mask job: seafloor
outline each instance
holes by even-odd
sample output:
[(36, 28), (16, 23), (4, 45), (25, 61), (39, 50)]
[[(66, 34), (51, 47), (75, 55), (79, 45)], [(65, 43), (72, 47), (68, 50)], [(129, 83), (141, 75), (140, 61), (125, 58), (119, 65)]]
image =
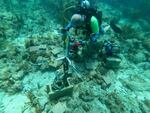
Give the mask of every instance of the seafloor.
[[(71, 82), (74, 87), (72, 96), (66, 96), (55, 99), (50, 99), (50, 86), (53, 82), (56, 75), (60, 70), (62, 61), (56, 61), (57, 58), (64, 56), (64, 50), (61, 31), (63, 16), (62, 11), (63, 7), (60, 7), (60, 3), (56, 1), (44, 0), (42, 2), (39, 0), (23, 0), (25, 1), (17, 0), (1, 0), (0, 3), (0, 59), (0, 113), (150, 113), (150, 29), (150, 23), (147, 18), (141, 18), (143, 17), (142, 13), (135, 11), (131, 7), (129, 11), (124, 12), (128, 7), (126, 6), (123, 11), (123, 6), (117, 4), (113, 5), (106, 2), (98, 2), (97, 5), (99, 10), (103, 11), (103, 21), (102, 25), (107, 27), (107, 32), (98, 39), (100, 45), (106, 40), (111, 40), (116, 42), (120, 47), (119, 60), (116, 58), (108, 60), (106, 64), (104, 64), (103, 59), (99, 56), (93, 56), (88, 58), (84, 58), (80, 61), (72, 61), (77, 69), (76, 71), (80, 74), (81, 80), (78, 79), (77, 73), (71, 70), (72, 76), (71, 75), (72, 81)], [(113, 31), (109, 26), (109, 21), (114, 18), (117, 22), (116, 24), (121, 28), (123, 32), (121, 35)], [(98, 46), (100, 51), (102, 46)]]

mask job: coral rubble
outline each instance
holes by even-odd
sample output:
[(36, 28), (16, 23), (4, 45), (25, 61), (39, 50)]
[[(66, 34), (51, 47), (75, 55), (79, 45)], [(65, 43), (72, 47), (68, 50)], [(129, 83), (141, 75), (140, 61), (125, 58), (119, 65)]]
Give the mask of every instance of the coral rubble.
[[(63, 59), (65, 54), (64, 49), (64, 41), (60, 30), (63, 26), (61, 25), (66, 12), (62, 12), (67, 8), (71, 9), (75, 1), (71, 0), (68, 3), (63, 0), (54, 1), (52, 0), (23, 0), (25, 1), (17, 0), (11, 0), (7, 1), (3, 0), (0, 3), (1, 10), (0, 13), (0, 90), (0, 113), (78, 113), (146, 113), (150, 112), (150, 64), (150, 39), (149, 22), (146, 16), (140, 19), (138, 14), (142, 14), (137, 11), (135, 13), (130, 7), (129, 10), (133, 11), (128, 18), (124, 14), (127, 7), (121, 6), (115, 9), (116, 4), (122, 4), (117, 0), (108, 0), (101, 2), (97, 1), (98, 8), (104, 12), (102, 27), (108, 30), (98, 40), (93, 46), (90, 42), (86, 42), (85, 46), (80, 48), (78, 52), (75, 52), (71, 60), (69, 71), (67, 76), (71, 78), (69, 82), (69, 86), (73, 86), (72, 95), (64, 95), (55, 99), (50, 98), (51, 86), (57, 79), (61, 81), (63, 79), (68, 80), (63, 72)], [(107, 39), (109, 44), (112, 44), (114, 52), (110, 55), (106, 55), (107, 51), (104, 47)], [(86, 37), (83, 35), (75, 36), (73, 28), (70, 34), (78, 40), (82, 37)], [(111, 23), (114, 29), (119, 29), (119, 33), (112, 29), (109, 24), (115, 17), (116, 23)], [(62, 82), (57, 81), (58, 87), (65, 86)], [(138, 18), (138, 21), (133, 21), (133, 18)], [(149, 1), (143, 0), (143, 4)], [(66, 18), (71, 14), (70, 11)], [(112, 3), (113, 1), (117, 1), (117, 3)], [(141, 10), (145, 10), (143, 6)], [(55, 91), (59, 92), (61, 89)]]

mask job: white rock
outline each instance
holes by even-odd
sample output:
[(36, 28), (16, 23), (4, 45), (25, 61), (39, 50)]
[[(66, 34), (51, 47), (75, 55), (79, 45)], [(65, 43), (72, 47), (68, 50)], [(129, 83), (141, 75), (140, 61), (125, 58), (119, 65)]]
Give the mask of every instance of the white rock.
[(39, 47), (37, 46), (33, 46), (29, 48), (29, 50), (30, 52), (34, 52), (39, 50)]
[(57, 55), (57, 54), (62, 52), (63, 50), (63, 49), (59, 47), (56, 47), (53, 49), (52, 50), (53, 55)]
[(67, 108), (65, 103), (59, 103), (61, 102), (57, 103), (52, 109), (51, 112), (54, 113), (64, 113)]
[(20, 94), (19, 95), (7, 96), (4, 97), (2, 101), (3, 102), (3, 106), (5, 106), (4, 113), (22, 113), (24, 107), (27, 102), (29, 102), (28, 98), (24, 95)]
[(109, 57), (111, 58), (107, 58), (106, 61), (105, 66), (109, 68), (118, 68), (121, 62), (121, 59), (117, 58)]
[(39, 50), (47, 50), (47, 46), (45, 45), (40, 45), (39, 48)]

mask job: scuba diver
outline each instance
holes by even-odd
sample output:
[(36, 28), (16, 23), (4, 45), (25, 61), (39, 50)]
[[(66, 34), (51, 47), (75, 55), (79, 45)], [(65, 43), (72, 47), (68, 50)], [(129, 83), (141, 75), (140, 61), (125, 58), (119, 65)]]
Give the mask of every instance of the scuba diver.
[(74, 28), (76, 29), (83, 28), (85, 31), (86, 36), (89, 37), (92, 42), (96, 42), (100, 35), (101, 34), (103, 34), (103, 30), (101, 26), (102, 20), (102, 12), (97, 10), (98, 9), (91, 5), (91, 3), (87, 0), (79, 0), (78, 5), (77, 4), (76, 10), (72, 16), (70, 21), (66, 27), (64, 29), (65, 31), (69, 31), (70, 28)]
[[(71, 53), (71, 57), (73, 56), (75, 57), (83, 57), (83, 54), (81, 53), (85, 53), (86, 56), (93, 57), (90, 55), (93, 55), (98, 52), (99, 46), (98, 48), (97, 40), (100, 36), (104, 34), (104, 30), (101, 26), (102, 22), (102, 12), (97, 10), (97, 8), (91, 3), (87, 0), (79, 0), (77, 6), (76, 6), (70, 21), (69, 22), (66, 27), (62, 30), (66, 38), (66, 35), (69, 36), (67, 33), (71, 28), (74, 28), (75, 32), (75, 35), (77, 35), (79, 29), (79, 31), (81, 30), (83, 35), (85, 35), (85, 37), (84, 37), (78, 41), (77, 42), (75, 36), (73, 41), (69, 41), (73, 44), (69, 45), (72, 46), (69, 48), (69, 53)], [(83, 49), (83, 46), (87, 46), (87, 50), (85, 47)], [(74, 51), (72, 53), (70, 51)], [(77, 59), (79, 58), (75, 58)], [(72, 54), (73, 53), (73, 55)]]

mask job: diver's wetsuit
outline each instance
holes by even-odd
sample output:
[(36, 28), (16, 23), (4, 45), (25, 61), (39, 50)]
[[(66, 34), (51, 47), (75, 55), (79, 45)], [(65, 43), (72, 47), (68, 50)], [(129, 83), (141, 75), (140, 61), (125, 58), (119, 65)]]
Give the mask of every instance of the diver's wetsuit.
[(85, 17), (85, 24), (86, 22), (85, 28), (87, 32), (88, 33), (86, 33), (89, 37), (92, 32), (90, 24), (91, 17), (94, 16), (96, 17), (99, 23), (99, 26), (101, 26), (102, 20), (102, 12), (97, 10), (96, 8), (92, 7), (91, 7), (87, 9), (82, 8), (81, 6), (77, 6), (77, 8), (75, 14), (78, 14), (85, 15), (86, 19)]

